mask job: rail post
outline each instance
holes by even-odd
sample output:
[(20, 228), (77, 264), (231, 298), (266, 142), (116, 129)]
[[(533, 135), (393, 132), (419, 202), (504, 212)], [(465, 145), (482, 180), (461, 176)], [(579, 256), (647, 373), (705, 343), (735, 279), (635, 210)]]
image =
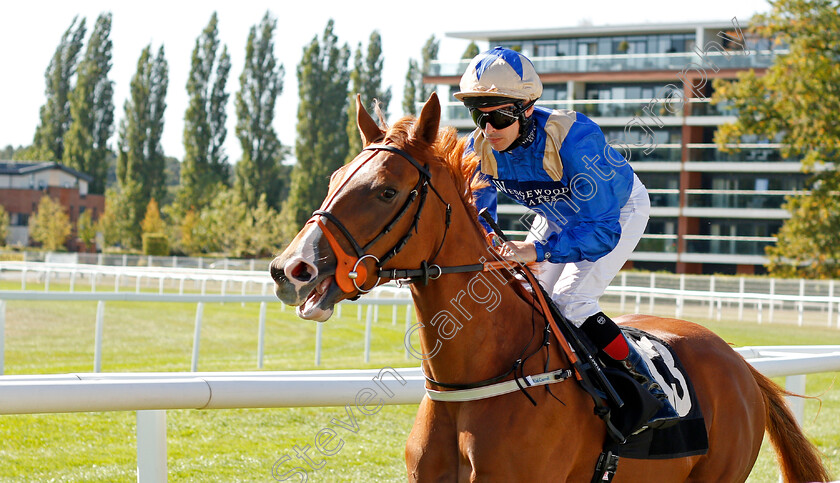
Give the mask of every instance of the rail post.
[(5, 339), (5, 326), (6, 304), (5, 300), (0, 300), (0, 375), (4, 375)]
[(264, 353), (266, 314), (266, 302), (261, 302), (260, 305), (259, 322), (258, 345), (258, 368), (261, 369), (263, 368), (264, 358)]
[(203, 302), (198, 302), (196, 312), (195, 320), (194, 341), (192, 354), (191, 371), (197, 373), (197, 369), (199, 356), (200, 336), (204, 305)]
[(94, 372), (97, 373), (101, 372), (102, 356), (102, 344), (104, 320), (104, 312), (105, 302), (101, 300), (97, 304), (96, 320), (95, 327), (95, 343), (94, 366)]
[(158, 483), (167, 481), (167, 454), (166, 431), (166, 410), (138, 410), (136, 424), (137, 452), (137, 483)]

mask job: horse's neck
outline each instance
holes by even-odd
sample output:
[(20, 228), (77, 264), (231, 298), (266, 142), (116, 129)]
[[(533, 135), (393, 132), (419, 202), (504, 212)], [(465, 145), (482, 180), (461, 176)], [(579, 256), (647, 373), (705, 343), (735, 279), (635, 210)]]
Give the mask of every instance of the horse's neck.
[[(512, 285), (520, 282), (499, 271), (445, 275), (426, 286), (416, 286), (412, 288), (421, 327), (418, 331), (423, 351), (427, 358), (424, 362), (430, 377), (443, 382), (463, 383), (485, 379), (504, 373), (514, 361), (523, 356), (523, 349), (529, 354), (535, 350), (542, 338), (543, 321), (530, 305), (518, 295)], [(453, 217), (452, 227), (462, 227), (447, 240), (435, 263), (441, 266), (452, 266), (474, 264), (494, 259), (465, 209)]]

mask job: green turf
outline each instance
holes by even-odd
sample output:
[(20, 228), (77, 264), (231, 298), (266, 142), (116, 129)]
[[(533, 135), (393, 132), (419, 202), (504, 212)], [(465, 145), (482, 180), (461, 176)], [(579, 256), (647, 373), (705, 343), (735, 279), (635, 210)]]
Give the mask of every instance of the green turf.
[[(306, 408), (242, 410), (179, 410), (167, 411), (168, 481), (272, 481), (272, 465), (286, 454), (293, 458), (279, 467), (282, 473), (301, 463), (294, 455), (294, 448), (313, 447), (308, 454), (321, 469), (308, 471), (309, 481), (352, 482), (405, 481), (403, 449), (417, 406), (386, 406), (373, 416), (357, 415), (359, 430), (355, 434), (329, 423), (332, 418), (345, 418), (344, 408)], [(0, 481), (136, 481), (135, 412), (0, 416)], [(92, 372), (96, 302), (33, 302), (11, 301), (6, 303), (5, 374)], [(107, 372), (136, 371), (188, 371), (190, 366), (196, 304), (107, 302), (105, 312), (102, 370)], [(404, 308), (400, 309), (398, 322), (392, 326), (390, 308), (382, 308), (373, 329), (370, 363), (363, 362), (365, 323), (357, 321), (355, 307), (345, 307), (341, 318), (334, 317), (323, 328), (323, 350), (320, 368), (362, 368), (401, 367), (415, 364), (405, 359), (403, 347)], [(205, 304), (199, 371), (240, 371), (256, 369), (259, 304)], [(289, 308), (282, 312), (280, 303), (268, 305), (264, 370), (314, 369), (315, 324), (299, 320)], [(805, 431), (817, 443), (836, 477), (840, 471), (840, 390), (833, 386), (837, 373), (808, 376), (807, 394), (821, 396), (822, 409), (817, 401), (806, 401)], [(760, 325), (750, 322), (708, 322), (698, 319), (734, 345), (840, 344), (840, 330), (810, 326)], [(779, 481), (772, 451), (765, 447), (749, 482)], [(320, 456), (314, 449), (314, 438), (323, 428), (333, 428), (342, 447), (331, 457)], [(0, 283), (0, 289), (19, 290), (20, 284)], [(53, 282), (50, 290), (67, 290), (66, 286)], [(42, 290), (44, 286), (29, 282), (27, 289)]]

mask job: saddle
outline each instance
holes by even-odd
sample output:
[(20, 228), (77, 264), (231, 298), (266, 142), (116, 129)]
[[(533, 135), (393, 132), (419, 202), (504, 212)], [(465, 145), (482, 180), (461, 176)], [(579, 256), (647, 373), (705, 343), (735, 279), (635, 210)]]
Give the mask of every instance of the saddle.
[(667, 343), (648, 333), (632, 327), (621, 327), (622, 331), (627, 339), (645, 359), (652, 374), (663, 389), (672, 405), (681, 417), (675, 424), (659, 428), (649, 428), (644, 425), (657, 408), (650, 393), (625, 372), (602, 364), (602, 370), (621, 396), (624, 404), (621, 408), (611, 407), (611, 421), (627, 437), (624, 443), (609, 439), (604, 447), (614, 454), (639, 459), (666, 459), (705, 454), (708, 450), (708, 439), (704, 419), (692, 383), (677, 355)]
[[(609, 408), (605, 421), (627, 437), (622, 440), (610, 433), (611, 437), (606, 439), (591, 482), (611, 482), (617, 470), (619, 457), (627, 457), (637, 459), (667, 459), (707, 454), (708, 448), (708, 438), (704, 419), (692, 383), (677, 355), (667, 343), (647, 332), (631, 327), (620, 327), (629, 343), (633, 344), (645, 360), (651, 373), (663, 389), (672, 405), (681, 417), (676, 422), (665, 427), (653, 428), (644, 425), (658, 409), (658, 402), (652, 395), (627, 373), (604, 364), (600, 359), (594, 358), (607, 380), (619, 395), (623, 403), (619, 408), (612, 399), (602, 396)], [(568, 330), (579, 330), (568, 324)], [(585, 336), (581, 333), (581, 341), (586, 341)], [(591, 350), (586, 346), (582, 350)]]

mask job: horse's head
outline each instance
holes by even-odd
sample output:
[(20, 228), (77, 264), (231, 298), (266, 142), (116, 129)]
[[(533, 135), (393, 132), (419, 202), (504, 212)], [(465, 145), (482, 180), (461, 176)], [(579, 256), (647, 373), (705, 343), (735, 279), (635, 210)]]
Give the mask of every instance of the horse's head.
[[(332, 174), (326, 199), (280, 256), (271, 261), (270, 272), (276, 283), (275, 294), (286, 304), (298, 306), (296, 314), (305, 319), (325, 321), (332, 315), (334, 305), (340, 301), (369, 291), (380, 281), (378, 269), (391, 259), (394, 264), (415, 266), (430, 258), (440, 243), (440, 233), (419, 228), (427, 223), (420, 218), (443, 221), (445, 205), (427, 197), (432, 171), (440, 169), (440, 163), (428, 163), (433, 157), (440, 119), (440, 105), (434, 93), (425, 105), (417, 121), (400, 121), (386, 134), (369, 115), (357, 97), (357, 122), (365, 148), (355, 159)], [(436, 190), (431, 198), (441, 198)], [(403, 249), (411, 238), (409, 249)]]

